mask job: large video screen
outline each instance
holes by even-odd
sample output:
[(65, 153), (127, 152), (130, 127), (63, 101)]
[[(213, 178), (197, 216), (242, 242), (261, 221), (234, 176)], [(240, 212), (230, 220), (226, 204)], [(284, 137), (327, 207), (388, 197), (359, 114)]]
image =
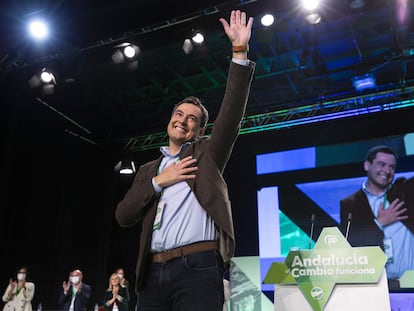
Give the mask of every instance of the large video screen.
[[(276, 261), (283, 261), (291, 249), (312, 249), (323, 227), (340, 226), (340, 199), (344, 198), (360, 189), (366, 178), (366, 174), (363, 168), (363, 163), (366, 151), (373, 146), (383, 144), (389, 145), (398, 152), (399, 158), (395, 178), (402, 177), (414, 177), (414, 133), (405, 135), (325, 146), (313, 146), (297, 149), (256, 155), (256, 165), (258, 185), (257, 196), (259, 251), (261, 269), (261, 280), (263, 280), (271, 264)], [(273, 291), (273, 285), (262, 285), (262, 291)], [(348, 230), (352, 231), (352, 221)]]

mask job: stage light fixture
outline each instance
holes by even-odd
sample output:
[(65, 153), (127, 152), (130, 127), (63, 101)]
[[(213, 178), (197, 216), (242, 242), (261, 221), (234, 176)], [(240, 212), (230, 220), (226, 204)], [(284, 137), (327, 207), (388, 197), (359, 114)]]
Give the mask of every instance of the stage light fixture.
[(261, 24), (266, 27), (268, 27), (272, 25), (273, 25), (275, 18), (274, 20), (274, 15), (270, 14), (266, 14), (261, 17)]
[(190, 39), (187, 38), (186, 40), (185, 38), (182, 48), (185, 53), (185, 54), (189, 54), (193, 49), (193, 45)]
[(137, 53), (135, 48), (130, 45), (129, 45), (125, 47), (124, 46), (123, 52), (124, 54), (127, 59), (131, 59), (136, 56)]
[(55, 79), (53, 73), (44, 69), (41, 73), (40, 76), (41, 81), (47, 84), (52, 82), (53, 80), (55, 83)]
[(139, 57), (141, 52), (139, 47), (133, 44), (127, 42), (118, 45), (114, 47), (116, 50), (112, 55), (112, 59), (115, 64), (127, 63), (128, 67), (129, 70), (133, 70), (137, 69), (138, 63), (138, 59)]
[(28, 80), (29, 87), (33, 88), (37, 88), (40, 87), (42, 91), (42, 93), (46, 95), (50, 95), (54, 93), (54, 88), (56, 84), (56, 80), (54, 74), (49, 70), (45, 68), (43, 68), (40, 72), (39, 74), (36, 74), (31, 77), (29, 81)]
[(311, 13), (310, 13), (305, 17), (307, 21), (311, 24), (317, 24), (321, 22), (321, 15), (319, 13), (315, 12)]
[(193, 30), (191, 33), (189, 38), (187, 38), (184, 40), (182, 48), (185, 53), (188, 54), (197, 46), (201, 46), (204, 42), (205, 41), (205, 37), (202, 32)]
[(192, 41), (196, 44), (202, 44), (204, 41), (204, 35), (200, 32), (195, 32), (192, 37)]
[(321, 17), (319, 10), (319, 0), (302, 0), (302, 5), (303, 9), (306, 13), (305, 14), (305, 19), (311, 24), (316, 24), (320, 23), (322, 18)]
[(136, 171), (134, 162), (129, 160), (122, 160), (117, 163), (114, 168), (116, 172), (119, 172), (119, 174), (126, 175), (130, 175), (135, 173)]
[(47, 23), (42, 20), (38, 19), (37, 20), (33, 20), (29, 22), (28, 27), (29, 32), (32, 37), (37, 40), (43, 40), (47, 38), (49, 34), (49, 31)]
[(302, 5), (305, 10), (312, 11), (317, 9), (319, 5), (319, 0), (302, 0)]
[(371, 74), (367, 74), (353, 77), (352, 81), (353, 83), (354, 89), (357, 91), (363, 91), (367, 89), (372, 89), (377, 87), (376, 82), (376, 80), (373, 74), (369, 73)]

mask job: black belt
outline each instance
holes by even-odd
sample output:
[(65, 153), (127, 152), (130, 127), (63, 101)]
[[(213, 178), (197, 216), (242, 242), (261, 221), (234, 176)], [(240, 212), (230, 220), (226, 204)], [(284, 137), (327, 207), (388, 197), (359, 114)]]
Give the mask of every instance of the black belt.
[(188, 245), (157, 253), (152, 253), (152, 263), (164, 263), (172, 259), (197, 253), (205, 251), (213, 250), (217, 250), (218, 246), (216, 241), (205, 241), (201, 242), (198, 242)]

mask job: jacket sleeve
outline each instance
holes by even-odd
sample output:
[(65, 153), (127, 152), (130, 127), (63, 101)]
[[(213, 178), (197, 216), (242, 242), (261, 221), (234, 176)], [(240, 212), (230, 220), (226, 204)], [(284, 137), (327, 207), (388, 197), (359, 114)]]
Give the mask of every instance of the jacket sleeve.
[(128, 310), (129, 302), (129, 297), (128, 288), (126, 287), (121, 287), (119, 294), (122, 298), (122, 301), (118, 301), (120, 305), (120, 309), (126, 311)]
[(64, 289), (61, 289), (59, 294), (58, 303), (62, 308), (63, 308), (63, 307), (65, 303), (68, 298), (69, 294), (67, 292), (66, 296), (63, 290)]
[(223, 171), (229, 158), (240, 129), (242, 120), (244, 116), (248, 100), (255, 64), (254, 62), (249, 62), (248, 67), (231, 62), (229, 69), (226, 88), (220, 110), (215, 120), (213, 125), (209, 147), (211, 152), (220, 171)]
[(159, 198), (160, 194), (156, 193), (152, 184), (152, 179), (156, 173), (156, 161), (152, 161), (140, 167), (130, 188), (125, 195), (122, 201), (118, 203), (115, 213), (115, 217), (118, 223), (122, 227), (131, 227), (133, 226), (142, 220), (150, 206), (152, 206), (153, 202)]
[(2, 301), (5, 302), (9, 301), (10, 300), (8, 294), (10, 290), (11, 287), (10, 284), (9, 284), (6, 289), (2, 297)]
[(113, 295), (111, 291), (107, 290), (106, 290), (104, 294), (103, 303), (104, 301), (104, 306), (108, 309), (110, 309), (111, 304), (108, 304), (108, 301), (112, 299)]

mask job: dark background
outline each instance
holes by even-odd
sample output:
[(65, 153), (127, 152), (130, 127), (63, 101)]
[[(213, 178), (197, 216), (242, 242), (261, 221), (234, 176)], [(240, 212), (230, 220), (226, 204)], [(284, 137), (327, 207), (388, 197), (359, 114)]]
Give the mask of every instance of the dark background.
[[(102, 305), (102, 295), (107, 286), (108, 275), (118, 267), (125, 267), (127, 279), (133, 284), (135, 263), (138, 246), (139, 226), (131, 229), (122, 229), (117, 226), (114, 219), (114, 212), (116, 205), (130, 185), (133, 176), (119, 176), (113, 169), (119, 155), (119, 146), (111, 145), (97, 147), (70, 137), (56, 139), (43, 123), (23, 134), (21, 130), (25, 119), (32, 116), (18, 112), (12, 116), (20, 120), (20, 126), (16, 124), (8, 137), (11, 141), (3, 152), (1, 182), (1, 207), (2, 265), (1, 282), (5, 290), (8, 280), (20, 265), (28, 265), (31, 279), (36, 283), (36, 292), (33, 302), (34, 308), (41, 301), (45, 309), (56, 309), (58, 293), (70, 270), (78, 268), (84, 272), (84, 281), (92, 286), (92, 306), (95, 301)], [(334, 121), (290, 129), (240, 136), (225, 172), (233, 205), (236, 236), (236, 256), (258, 256), (256, 194), (257, 184), (255, 166), (255, 154), (313, 145), (321, 145), (414, 132), (414, 126), (411, 120), (413, 110), (407, 110)], [(139, 152), (133, 155), (137, 166), (159, 155), (157, 150)], [(362, 172), (362, 165), (356, 165), (353, 170)]]
[[(127, 148), (130, 138), (142, 138), (164, 130), (173, 104), (186, 95), (197, 95), (202, 98), (214, 119), (223, 92), (230, 51), (217, 20), (221, 16), (227, 17), (230, 8), (239, 7), (258, 15), (266, 6), (274, 5), (265, 0), (242, 4), (238, 1), (209, 1), (204, 3), (181, 1), (169, 7), (161, 1), (62, 1), (5, 1), (1, 3), (0, 86), (0, 220), (1, 254), (0, 291), (5, 291), (9, 279), (22, 264), (30, 270), (29, 279), (37, 284), (33, 307), (42, 301), (44, 309), (57, 309), (58, 293), (70, 270), (78, 268), (84, 272), (84, 281), (92, 286), (91, 309), (95, 303), (101, 304), (110, 273), (120, 266), (125, 269), (133, 299), (134, 270), (138, 246), (139, 226), (131, 229), (120, 229), (113, 218), (116, 205), (128, 188), (134, 176), (121, 176), (114, 171), (115, 164), (128, 154), (138, 166), (159, 155), (157, 148)], [(291, 111), (290, 118), (299, 116), (295, 109), (329, 100), (360, 97), (352, 87), (352, 76), (376, 69), (378, 88), (364, 93), (391, 92), (395, 89), (404, 90), (404, 98), (393, 98), (389, 101), (413, 100), (413, 57), (403, 55), (404, 50), (414, 47), (412, 18), (403, 26), (396, 24), (395, 1), (366, 1), (366, 6), (359, 11), (351, 11), (344, 1), (332, 1), (333, 6), (324, 16), (326, 23), (317, 28), (308, 26), (294, 9), (296, 1), (289, 2), (292, 6), (286, 7), (279, 2), (274, 9), (282, 19), (269, 32), (255, 23), (249, 56), (257, 65), (247, 112), (248, 116), (258, 115), (258, 126), (268, 122), (278, 124), (278, 120), (269, 120), (260, 115), (281, 110)], [(298, 126), (240, 135), (225, 172), (233, 205), (236, 236), (236, 256), (258, 255), (256, 197), (257, 185), (255, 163), (255, 154), (308, 146), (333, 144), (414, 132), (413, 108), (407, 107)], [(205, 25), (214, 34), (209, 41), (209, 48), (198, 54), (185, 55), (181, 48), (184, 23), (145, 35), (121, 35), (144, 26), (151, 26), (216, 6), (219, 12), (197, 19), (187, 29)], [(26, 43), (24, 36), (16, 31), (23, 15), (36, 10), (36, 6), (42, 7), (59, 22), (59, 41), (39, 49)], [(142, 60), (138, 71), (127, 73), (109, 61), (113, 46), (107, 42), (110, 37), (142, 42)], [(50, 97), (28, 87), (27, 82), (36, 70), (50, 63), (58, 70), (56, 92)], [(92, 131), (89, 135), (59, 114), (35, 99), (40, 99)], [(371, 104), (386, 105), (386, 100), (378, 103), (359, 102), (360, 109), (367, 109)], [(354, 165), (353, 171), (363, 170), (361, 166)], [(408, 12), (412, 13), (412, 2), (408, 2)], [(70, 83), (62, 78), (73, 78)]]

